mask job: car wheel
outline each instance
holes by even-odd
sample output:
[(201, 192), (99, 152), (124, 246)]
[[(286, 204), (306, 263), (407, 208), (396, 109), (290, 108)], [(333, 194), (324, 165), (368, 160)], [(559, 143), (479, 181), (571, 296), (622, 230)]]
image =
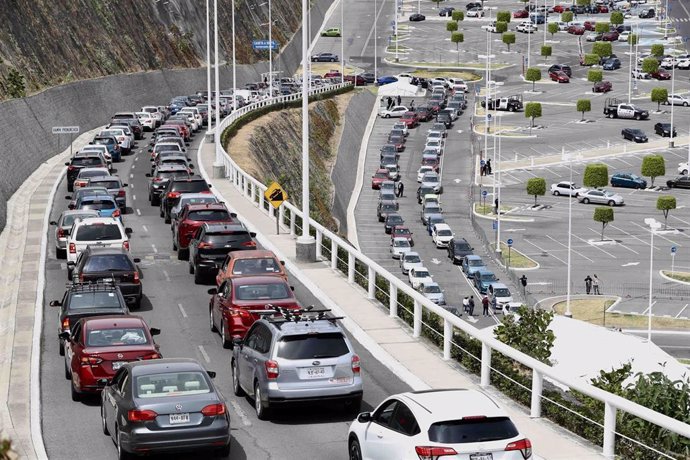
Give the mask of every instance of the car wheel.
[(582, 202), (585, 204), (589, 204), (590, 200), (588, 198), (584, 198)]
[(171, 222), (171, 217), (169, 216), (164, 216), (164, 221), (166, 224), (170, 224)]
[(101, 408), (100, 408), (102, 427), (102, 431), (104, 435), (108, 435), (110, 434), (108, 429), (104, 411), (103, 405), (101, 402)]
[(64, 351), (65, 353), (64, 346), (64, 345), (61, 339), (58, 339), (59, 345), (59, 354), (60, 356), (64, 356)]
[(56, 248), (56, 258), (59, 259), (66, 259), (67, 255), (66, 249)]
[(133, 457), (132, 456), (129, 452), (127, 452), (122, 448), (119, 429), (116, 425), (115, 437), (118, 457), (118, 460), (129, 460)]
[(640, 114), (636, 114), (635, 117), (635, 119), (639, 121), (641, 118)]
[(390, 114), (386, 114), (385, 113), (384, 118), (390, 118)]
[(151, 204), (152, 206), (156, 206), (160, 205), (160, 199), (154, 196), (153, 195), (150, 199)]
[(194, 267), (192, 263), (190, 262), (188, 265), (188, 270), (189, 274), (194, 274)]
[(181, 248), (177, 248), (177, 256), (178, 260), (188, 260), (189, 258), (189, 249), (187, 248), (185, 249)]
[(349, 442), (348, 453), (349, 451), (349, 460), (362, 460), (362, 456), (361, 449), (358, 439), (354, 436)]
[(220, 458), (226, 458), (230, 456), (231, 450), (231, 444), (229, 443), (223, 447), (218, 449), (216, 452), (216, 456)]
[(553, 192), (553, 195), (558, 196), (560, 196), (560, 192), (557, 190)]
[(226, 335), (225, 321), (221, 318), (221, 329), (220, 333), (222, 341), (223, 348), (227, 349), (231, 349), (233, 344), (232, 345), (232, 340), (228, 340), (228, 338)]
[(237, 362), (233, 358), (231, 366), (232, 377), (233, 391), (236, 396), (240, 397), (244, 396), (244, 392), (239, 383), (239, 377), (237, 367)]
[(73, 382), (72, 381), (70, 385), (71, 391), (71, 397), (72, 401), (78, 402), (81, 400), (81, 396), (79, 392), (76, 389)]
[(261, 401), (262, 395), (260, 387), (258, 380), (254, 386), (254, 404), (256, 415), (259, 420), (267, 420), (269, 413), (269, 408)]
[(72, 373), (69, 365), (68, 364), (66, 359), (63, 360), (64, 364), (65, 379), (70, 380), (72, 379)]
[(211, 332), (218, 332), (218, 331), (214, 323), (213, 314), (212, 308), (209, 308), (209, 324)]
[(672, 189), (674, 186), (674, 184), (672, 183), (668, 183), (667, 185), (669, 189)]
[(202, 275), (200, 272), (200, 270), (195, 267), (194, 268), (194, 283), (197, 285), (199, 285), (203, 284), (204, 280)]
[(616, 204), (615, 203), (613, 200), (609, 200), (607, 204), (612, 207)]
[(686, 175), (688, 174), (688, 170), (686, 169), (684, 169), (681, 173), (682, 175)]

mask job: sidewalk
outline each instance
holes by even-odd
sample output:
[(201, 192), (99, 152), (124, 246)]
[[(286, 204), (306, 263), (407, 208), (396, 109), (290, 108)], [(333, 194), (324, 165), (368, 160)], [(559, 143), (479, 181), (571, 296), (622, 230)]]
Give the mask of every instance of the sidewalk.
[[(325, 263), (315, 263), (307, 264), (296, 261), (295, 237), (289, 234), (289, 229), (281, 229), (281, 235), (276, 235), (276, 223), (248, 200), (227, 180), (210, 178), (208, 174), (212, 171), (215, 158), (214, 145), (204, 142), (200, 147), (197, 163), (200, 173), (213, 183), (215, 193), (222, 196), (225, 203), (238, 214), (251, 230), (257, 232), (257, 240), (266, 248), (274, 251), (286, 265), (291, 274), (301, 281), (325, 306), (346, 317), (343, 323), (353, 336), (364, 346), (384, 365), (415, 389), (459, 387), (480, 389), (477, 378), (461, 371), (449, 361), (444, 361), (439, 351), (414, 338), (401, 321), (390, 317), (378, 302), (367, 300), (365, 291), (355, 284), (349, 284), (346, 277), (333, 270)], [(531, 419), (526, 408), (520, 407), (493, 388), (485, 388), (486, 392), (499, 401), (507, 410), (520, 429), (533, 443), (535, 455), (548, 460), (584, 460), (604, 458), (600, 453), (601, 449), (576, 437), (545, 419)]]

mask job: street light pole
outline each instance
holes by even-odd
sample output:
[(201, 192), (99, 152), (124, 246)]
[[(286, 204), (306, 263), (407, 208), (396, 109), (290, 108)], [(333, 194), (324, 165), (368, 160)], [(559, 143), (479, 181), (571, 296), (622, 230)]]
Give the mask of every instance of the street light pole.
[[(632, 77), (633, 59), (632, 42), (631, 40), (630, 43), (629, 53), (630, 57), (630, 67), (631, 71), (629, 73), (628, 95), (628, 101), (627, 99), (628, 105), (631, 101)], [(637, 37), (635, 34), (636, 39), (637, 41)]]
[[(206, 53), (207, 75), (207, 90), (208, 112), (208, 118), (207, 131), (212, 129), (212, 120), (211, 114), (212, 106), (211, 83), (211, 65), (210, 50), (211, 46), (210, 35), (210, 0), (206, 0), (206, 36), (207, 48)], [(215, 123), (218, 123), (217, 119)]]
[(214, 131), (214, 137), (215, 147), (217, 155), (217, 160), (220, 150), (220, 132), (219, 128), (220, 124), (219, 97), (220, 93), (219, 84), (219, 58), (218, 35), (218, 0), (214, 0), (214, 48), (215, 58), (214, 81), (215, 93), (215, 107), (216, 127)]
[[(531, 56), (530, 58), (531, 48), (531, 37), (532, 33), (530, 29), (530, 33), (526, 34), (528, 35), (528, 40), (527, 61), (527, 68), (531, 67), (530, 66), (530, 62)], [(531, 18), (532, 16), (531, 4), (531, 0), (528, 0), (528, 13), (530, 20), (530, 24), (532, 20)]]
[(672, 71), (672, 83), (671, 94), (672, 98), (671, 111), (670, 125), (669, 147), (672, 148), (674, 147), (674, 139), (673, 135), (674, 125), (674, 110), (675, 102), (673, 98), (675, 85), (675, 64), (671, 63), (673, 64)]
[[(573, 202), (572, 193), (572, 153), (568, 153), (568, 159), (570, 178), (570, 191), (568, 203), (568, 243), (567, 266), (567, 281), (566, 304), (566, 308), (565, 317), (571, 318), (572, 316), (570, 300), (571, 296), (571, 252), (572, 230), (572, 200)], [(565, 147), (562, 147), (562, 157), (565, 156)]]
[(664, 40), (668, 40), (668, 27), (669, 23), (668, 8), (668, 0), (665, 1), (664, 18)]
[(653, 262), (654, 240), (654, 231), (661, 227), (661, 224), (652, 218), (645, 218), (644, 221), (650, 228), (650, 252), (649, 275), (648, 316), (648, 327), (647, 342), (651, 344), (652, 310), (653, 304), (652, 299), (653, 277)]
[(237, 95), (236, 90), (237, 86), (236, 77), (236, 58), (235, 54), (236, 50), (236, 45), (235, 10), (235, 0), (232, 0), (231, 5), (232, 12), (231, 16), (232, 28), (232, 57), (233, 79), (233, 111), (237, 111)]
[[(340, 55), (341, 63), (341, 84), (345, 83), (344, 82), (344, 70), (345, 65), (344, 52), (344, 39), (345, 41), (344, 32), (344, 15), (343, 11), (344, 5), (345, 0), (340, 0), (340, 8), (341, 30), (341, 57)], [(356, 87), (356, 74), (354, 77), (354, 82)]]
[(494, 178), (494, 184), (498, 199), (497, 216), (496, 243), (496, 252), (500, 254), (502, 251), (500, 246), (501, 216), (500, 210), (501, 202), (501, 193), (500, 170), (501, 137), (499, 135), (502, 123), (502, 118), (499, 122), (498, 130), (495, 129), (494, 138), (498, 136), (498, 156), (494, 150), (494, 163), (496, 167), (496, 174)]
[(395, 0), (393, 4), (394, 8), (394, 18), (395, 28), (394, 32), (395, 40), (395, 61), (397, 62), (399, 61), (398, 44), (399, 40), (398, 39), (398, 23), (397, 4), (397, 0)]
[(418, 0), (418, 14), (421, 14), (421, 0)]
[(269, 44), (269, 97), (273, 97), (273, 78), (272, 55), (273, 48), (272, 31), (272, 25), (271, 0), (268, 0), (268, 10)]
[[(638, 64), (639, 39), (639, 22), (636, 26), (636, 31), (637, 31), (636, 35), (635, 52), (635, 74), (637, 77)], [(634, 80), (633, 86), (633, 90), (637, 95), (637, 78), (636, 76), (633, 80)]]

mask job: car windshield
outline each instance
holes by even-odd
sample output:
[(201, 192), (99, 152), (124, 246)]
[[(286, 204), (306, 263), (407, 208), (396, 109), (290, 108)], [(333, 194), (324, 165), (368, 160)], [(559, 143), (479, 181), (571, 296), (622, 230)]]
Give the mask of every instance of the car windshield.
[(464, 242), (456, 242), (454, 245), (456, 251), (469, 251), (470, 249), (470, 247), (468, 243)]
[(95, 217), (98, 215), (95, 213), (79, 213), (77, 214), (69, 214), (64, 216), (63, 219), (61, 226), (67, 227), (72, 225), (73, 224), (75, 219), (78, 218)]
[(435, 175), (425, 175), (427, 176), (423, 177), (423, 182), (428, 183), (438, 183), (439, 181), (439, 177)]
[(615, 196), (614, 193), (608, 191), (604, 191), (604, 195), (608, 197), (612, 197)]
[(510, 297), (511, 295), (510, 291), (506, 288), (498, 288), (494, 289), (494, 295), (497, 297)]
[(427, 286), (424, 288), (424, 292), (429, 294), (440, 293), (442, 292), (440, 286), (436, 285), (430, 285), (432, 286)]
[(467, 262), (468, 265), (472, 267), (484, 266), (484, 264), (482, 260), (480, 259), (469, 259)]
[(210, 393), (211, 390), (205, 377), (201, 372), (195, 371), (191, 372), (176, 372), (138, 376), (135, 378), (134, 385), (135, 393), (137, 398), (173, 397), (178, 398), (179, 396)]
[(96, 224), (94, 225), (84, 225), (79, 227), (75, 239), (78, 241), (90, 241), (113, 240), (118, 240), (122, 238), (119, 225), (110, 224), (112, 225), (104, 224)]
[(130, 272), (135, 270), (135, 268), (126, 254), (109, 254), (107, 255), (93, 255), (89, 257), (83, 268), (83, 272), (87, 273), (91, 272), (116, 271), (125, 271)]
[(452, 420), (434, 423), (430, 427), (428, 431), (429, 440), (436, 443), (455, 444), (485, 442), (512, 438), (518, 436), (518, 430), (508, 417), (478, 417), (459, 420)]
[(213, 221), (228, 220), (230, 216), (227, 210), (208, 209), (210, 210), (203, 210), (193, 211), (189, 212), (188, 219), (194, 221)]
[(410, 247), (409, 241), (407, 239), (404, 239), (400, 240), (395, 240), (393, 244), (395, 248), (396, 247)]
[(428, 214), (431, 213), (440, 213), (440, 208), (436, 206), (427, 206), (424, 212)]
[(104, 200), (96, 200), (92, 201), (84, 201), (80, 203), (79, 208), (87, 210), (102, 210), (115, 209), (117, 206), (114, 201)]
[(78, 175), (79, 178), (84, 178), (102, 176), (108, 174), (106, 171), (98, 170), (90, 170), (82, 169)]
[(414, 254), (416, 255), (406, 255), (403, 262), (413, 264), (417, 263), (421, 263), (421, 259), (418, 255)]
[(398, 235), (410, 235), (411, 233), (409, 229), (407, 228), (399, 228), (395, 230), (395, 234)]
[[(156, 177), (163, 179), (170, 179), (176, 177), (189, 177), (189, 173), (187, 171), (183, 170), (176, 170), (174, 171), (161, 171), (157, 173)], [(212, 200), (207, 202), (216, 202)], [(203, 201), (204, 204), (208, 201)], [(199, 203), (202, 201), (198, 201)]]
[(292, 360), (306, 359), (333, 358), (345, 355), (350, 351), (344, 338), (341, 333), (319, 333), (317, 334), (286, 336), (281, 339), (277, 345), (277, 356), (281, 358)]
[(389, 225), (394, 224), (402, 223), (404, 222), (401, 216), (399, 216), (393, 215), (395, 216), (390, 216), (387, 218), (387, 222)]
[(248, 274), (280, 273), (281, 270), (273, 258), (269, 257), (263, 258), (241, 259), (235, 261), (232, 272), (232, 273), (237, 275)]
[(430, 276), (428, 271), (415, 271), (414, 273), (414, 277), (421, 278), (429, 277)]
[(441, 230), (439, 230), (438, 233), (439, 236), (452, 236), (452, 232), (451, 230), (443, 229)]
[(107, 308), (120, 308), (121, 306), (118, 296), (113, 292), (102, 291), (100, 292), (90, 292), (76, 293), (71, 296), (69, 307), (70, 310), (75, 309)]
[(88, 331), (86, 341), (86, 345), (90, 347), (101, 347), (120, 346), (143, 345), (150, 343), (143, 328), (123, 328), (101, 329), (96, 329)]
[(72, 159), (72, 165), (79, 166), (87, 167), (92, 166), (97, 166), (102, 164), (102, 161), (100, 157), (76, 157)]
[(388, 173), (386, 172), (377, 172), (374, 177), (377, 178), (381, 178), (386, 179), (388, 177)]
[(291, 298), (290, 292), (287, 286), (281, 283), (273, 283), (269, 284), (258, 284), (240, 285), (235, 288), (236, 294), (236, 298), (239, 300), (271, 300)]

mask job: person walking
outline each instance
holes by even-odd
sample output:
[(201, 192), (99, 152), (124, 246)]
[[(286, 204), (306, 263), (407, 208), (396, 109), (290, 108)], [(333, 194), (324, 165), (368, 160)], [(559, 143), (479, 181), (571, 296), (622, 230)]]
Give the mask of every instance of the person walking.
[(466, 295), (463, 299), (462, 303), (463, 305), (463, 310), (465, 313), (469, 313), (469, 299)]
[(393, 105), (393, 99), (389, 96), (388, 95), (387, 102), (387, 110), (390, 110)]
[(593, 294), (596, 295), (600, 295), (599, 282), (599, 280), (596, 274), (593, 275), (592, 284)]
[(480, 169), (480, 176), (485, 176), (486, 174), (486, 164), (481, 164)]
[(401, 180), (398, 182), (399, 197), (403, 197), (404, 195), (404, 185)]
[(414, 100), (411, 100), (409, 105), (409, 109), (413, 111), (414, 109)]
[(485, 165), (485, 175), (491, 175), (492, 173), (491, 159), (487, 159)]
[(399, 96), (398, 94), (397, 99), (397, 105), (400, 106), (402, 101), (400, 94)]
[(492, 296), (491, 302), (492, 308), (494, 311), (495, 313), (497, 305), (497, 301), (495, 296)]
[(469, 316), (473, 316), (474, 309), (475, 305), (475, 301), (474, 300), (473, 295), (471, 295), (468, 302), (469, 306)]
[(483, 312), (483, 316), (489, 316), (489, 298), (485, 294), (482, 300)]
[(592, 279), (588, 274), (587, 276), (584, 280), (585, 283), (586, 293), (588, 296), (591, 292), (592, 286)]
[(499, 202), (498, 198), (495, 198), (494, 203), (494, 213), (497, 214), (499, 213)]

